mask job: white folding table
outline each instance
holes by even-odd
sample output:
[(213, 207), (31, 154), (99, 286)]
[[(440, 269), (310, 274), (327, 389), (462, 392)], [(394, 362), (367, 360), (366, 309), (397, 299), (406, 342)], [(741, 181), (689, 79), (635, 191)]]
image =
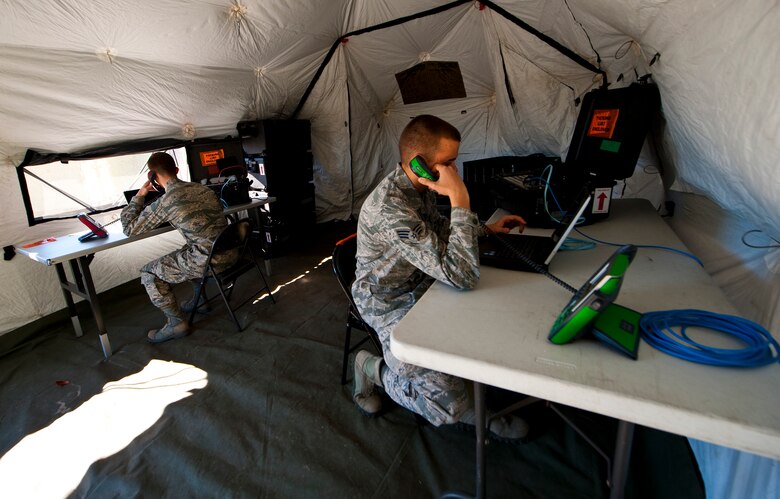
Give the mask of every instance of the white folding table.
[[(610, 489), (614, 498), (622, 496), (631, 447), (634, 423), (777, 459), (780, 455), (780, 367), (776, 364), (758, 368), (721, 368), (692, 363), (667, 355), (641, 341), (637, 361), (628, 358), (595, 341), (582, 339), (559, 347), (546, 339), (552, 324), (572, 294), (540, 274), (503, 270), (482, 266), (479, 284), (471, 291), (460, 291), (437, 282), (432, 286), (393, 331), (390, 348), (399, 360), (475, 381), (478, 415), (482, 422), (477, 428), (477, 497), (484, 497), (484, 385), (494, 386), (616, 418), (620, 421)], [(738, 315), (711, 278), (694, 260), (672, 252), (654, 249), (640, 249), (629, 269), (616, 303), (641, 312), (689, 308)], [(688, 251), (647, 200), (615, 200), (608, 220), (581, 229), (585, 234), (605, 241), (643, 245), (660, 245)], [(550, 265), (549, 271), (577, 289), (616, 248), (600, 245), (593, 250), (560, 252)]]
[[(74, 294), (83, 298), (90, 304), (95, 320), (102, 350), (105, 358), (111, 357), (112, 351), (93, 280), (89, 267), (95, 253), (172, 231), (173, 227), (167, 224), (150, 231), (129, 237), (124, 234), (119, 223), (106, 226), (108, 237), (80, 242), (78, 237), (88, 231), (86, 228), (80, 232), (33, 243), (15, 246), (15, 251), (43, 264), (55, 266), (76, 335), (81, 337), (83, 333), (73, 297)], [(228, 216), (241, 212), (255, 210), (276, 200), (271, 197), (266, 199), (254, 199), (249, 203), (231, 206), (224, 210), (224, 216)], [(73, 276), (73, 282), (69, 281), (63, 263), (69, 263)]]

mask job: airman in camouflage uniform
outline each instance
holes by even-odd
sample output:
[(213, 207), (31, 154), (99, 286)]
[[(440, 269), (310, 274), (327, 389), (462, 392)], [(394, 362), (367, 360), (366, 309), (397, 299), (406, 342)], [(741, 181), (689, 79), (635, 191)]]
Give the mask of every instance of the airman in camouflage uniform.
[[(470, 210), (468, 194), (454, 164), (460, 144), (460, 135), (456, 129), (439, 118), (423, 115), (411, 121), (402, 134), (400, 144), (402, 163), (376, 187), (363, 204), (358, 222), (356, 278), (352, 287), (352, 294), (363, 318), (379, 335), (383, 349), (383, 359), (362, 351), (356, 356), (354, 399), (363, 412), (371, 414), (379, 412), (381, 401), (372, 388), (378, 384), (398, 404), (424, 417), (436, 426), (473, 419), (473, 406), (466, 383), (459, 378), (399, 361), (390, 350), (390, 333), (436, 279), (459, 289), (471, 289), (479, 280), (478, 239), (485, 229), (479, 224), (476, 214)], [(420, 154), (438, 175), (436, 182), (417, 177), (409, 166), (409, 160)], [(439, 214), (432, 190), (449, 197), (452, 206), (449, 219)], [(509, 216), (489, 228), (498, 232), (507, 232), (512, 225), (525, 223), (521, 218)]]
[[(202, 278), (212, 244), (227, 224), (220, 204), (213, 191), (200, 184), (182, 181), (176, 177), (177, 170), (173, 158), (165, 153), (154, 153), (150, 158), (148, 164), (149, 169), (163, 185), (165, 192), (162, 196), (144, 208), (144, 197), (152, 187), (152, 182), (147, 182), (121, 213), (121, 221), (125, 235), (137, 235), (155, 228), (167, 222), (174, 226), (185, 239), (185, 246), (146, 264), (141, 270), (141, 280), (153, 304), (165, 314), (168, 323), (161, 329), (149, 331), (148, 340), (155, 343), (184, 336), (191, 331), (173, 293), (172, 285)], [(225, 268), (235, 262), (237, 250), (214, 256), (212, 261), (216, 266)]]
[(464, 208), (452, 208), (451, 222), (437, 212), (434, 194), (430, 191), (418, 192), (400, 165), (379, 184), (363, 205), (359, 219), (356, 279), (351, 291), (363, 318), (378, 334), (382, 343), (384, 360), (388, 368), (382, 372), (382, 385), (390, 397), (401, 405), (425, 417), (436, 425), (453, 422), (470, 405), (467, 389), (462, 379), (402, 362), (395, 358), (390, 350), (390, 334), (394, 328), (437, 278), (459, 289), (471, 289), (479, 279), (478, 254), (476, 250), (479, 223), (474, 213)]

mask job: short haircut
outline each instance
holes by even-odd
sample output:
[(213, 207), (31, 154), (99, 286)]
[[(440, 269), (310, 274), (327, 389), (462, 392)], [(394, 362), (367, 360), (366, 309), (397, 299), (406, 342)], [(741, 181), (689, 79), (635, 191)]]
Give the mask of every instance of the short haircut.
[(167, 153), (163, 152), (154, 152), (149, 158), (147, 164), (149, 170), (156, 172), (163, 172), (169, 176), (175, 176), (178, 172), (178, 168), (176, 165), (174, 158)]
[(399, 145), (401, 161), (405, 163), (411, 160), (415, 151), (420, 152), (425, 156), (429, 157), (434, 155), (440, 139), (445, 138), (461, 142), (461, 136), (458, 130), (454, 126), (438, 117), (430, 115), (419, 115), (411, 120), (404, 129), (399, 140)]

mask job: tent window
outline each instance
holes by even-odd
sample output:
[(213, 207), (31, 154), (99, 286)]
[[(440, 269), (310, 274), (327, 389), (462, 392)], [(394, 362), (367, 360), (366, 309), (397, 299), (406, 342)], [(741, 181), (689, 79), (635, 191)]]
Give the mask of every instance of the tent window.
[[(57, 162), (24, 166), (22, 172), (23, 176), (22, 189), (26, 189), (26, 198), (29, 202), (28, 211), (31, 225), (51, 220), (73, 217), (82, 212), (93, 213), (111, 210), (127, 205), (124, 191), (140, 188), (146, 180), (146, 162), (151, 153), (144, 152), (125, 155), (84, 160), (71, 160), (66, 163)], [(185, 147), (165, 150), (173, 156), (179, 168), (179, 179), (188, 180), (190, 176)]]
[(443, 99), (463, 98), (467, 97), (458, 62), (425, 61), (395, 75), (401, 94), (404, 105)]

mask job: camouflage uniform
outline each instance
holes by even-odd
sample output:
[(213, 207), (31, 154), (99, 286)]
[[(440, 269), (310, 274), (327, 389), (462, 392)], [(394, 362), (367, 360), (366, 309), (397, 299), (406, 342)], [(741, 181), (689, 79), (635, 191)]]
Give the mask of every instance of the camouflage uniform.
[(386, 368), (382, 370), (382, 383), (387, 394), (400, 405), (423, 416), (435, 426), (457, 422), (462, 414), (471, 407), (468, 388), (462, 379), (399, 361), (390, 350), (390, 336), (393, 329), (436, 279), (459, 289), (471, 289), (479, 279), (477, 239), (482, 232), (475, 213), (463, 208), (452, 208), (450, 220), (437, 213), (434, 192), (417, 192), (400, 165), (379, 184), (363, 204), (358, 222), (356, 279), (352, 287), (352, 294), (363, 318), (376, 330), (381, 340)]
[[(121, 213), (121, 221), (125, 235), (137, 235), (155, 228), (167, 222), (177, 229), (187, 242), (182, 248), (146, 264), (141, 270), (141, 280), (153, 304), (162, 310), (171, 324), (184, 320), (171, 285), (202, 277), (211, 247), (214, 241), (227, 224), (223, 212), (215, 193), (208, 188), (197, 183), (185, 182), (174, 177), (166, 186), (165, 194), (143, 209), (143, 197), (135, 196)], [(237, 257), (237, 249), (221, 255), (215, 255), (212, 262), (223, 268), (233, 263)]]

